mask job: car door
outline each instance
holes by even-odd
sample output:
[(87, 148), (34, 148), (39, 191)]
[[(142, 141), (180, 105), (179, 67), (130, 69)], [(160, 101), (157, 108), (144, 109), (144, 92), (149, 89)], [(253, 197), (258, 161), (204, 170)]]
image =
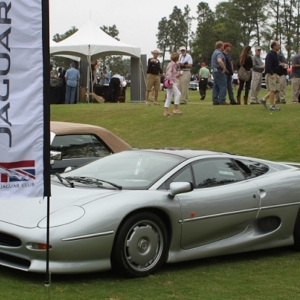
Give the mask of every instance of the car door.
[(182, 214), (182, 232), (181, 245), (183, 249), (188, 249), (215, 242), (238, 234), (244, 231), (247, 227), (257, 216), (260, 202), (258, 188), (256, 184), (246, 179), (242, 171), (233, 160), (226, 158), (201, 160), (191, 163), (191, 169), (194, 179), (195, 189), (191, 192), (177, 195), (181, 206)]

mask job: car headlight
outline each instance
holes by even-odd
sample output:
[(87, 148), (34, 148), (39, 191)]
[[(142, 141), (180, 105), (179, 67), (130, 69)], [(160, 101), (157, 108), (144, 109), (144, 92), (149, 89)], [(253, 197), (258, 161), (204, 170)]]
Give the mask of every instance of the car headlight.
[[(65, 225), (76, 221), (85, 215), (85, 211), (82, 207), (76, 206), (69, 206), (54, 212), (50, 214), (50, 228)], [(47, 218), (45, 217), (38, 223), (38, 227), (42, 228), (46, 228), (47, 226)]]

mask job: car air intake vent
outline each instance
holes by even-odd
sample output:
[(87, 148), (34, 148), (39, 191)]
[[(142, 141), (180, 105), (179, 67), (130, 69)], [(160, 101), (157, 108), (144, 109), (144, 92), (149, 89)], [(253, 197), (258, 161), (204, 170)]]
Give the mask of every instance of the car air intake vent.
[(268, 233), (273, 231), (280, 227), (281, 222), (280, 218), (273, 216), (270, 217), (267, 217), (259, 220), (258, 223), (258, 227), (260, 231), (260, 232), (264, 233)]
[(21, 246), (22, 245), (21, 240), (13, 236), (0, 232), (0, 246), (17, 247)]
[(30, 267), (30, 263), (31, 264), (29, 260), (24, 259), (10, 255), (5, 254), (0, 252), (0, 265), (2, 265), (14, 268), (21, 270), (28, 271)]

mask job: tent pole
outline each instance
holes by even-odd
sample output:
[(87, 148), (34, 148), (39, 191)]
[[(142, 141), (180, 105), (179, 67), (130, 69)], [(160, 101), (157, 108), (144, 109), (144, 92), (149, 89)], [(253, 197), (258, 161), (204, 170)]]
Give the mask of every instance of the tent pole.
[(87, 86), (86, 91), (87, 89), (86, 98), (86, 102), (89, 103), (90, 95), (90, 85), (89, 83), (90, 79), (89, 81), (90, 71), (90, 64), (89, 62), (90, 60), (88, 55), (87, 60), (88, 64), (87, 69)]

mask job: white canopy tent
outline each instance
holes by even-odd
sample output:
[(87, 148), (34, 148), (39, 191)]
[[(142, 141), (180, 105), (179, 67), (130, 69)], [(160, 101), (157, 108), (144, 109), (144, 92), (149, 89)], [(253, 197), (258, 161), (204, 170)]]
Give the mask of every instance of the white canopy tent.
[[(53, 54), (54, 56), (58, 56), (63, 57), (76, 61), (80, 61), (81, 58), (77, 56), (68, 55), (58, 54), (59, 55)], [(52, 45), (53, 46), (56, 46), (58, 43), (50, 39), (49, 45), (51, 50)]]
[[(92, 61), (94, 61), (99, 58), (109, 55), (122, 55), (131, 56), (131, 71), (134, 75), (131, 81), (132, 82), (131, 91), (133, 87), (138, 93), (134, 96), (132, 92), (130, 97), (139, 97), (141, 100), (140, 88), (141, 90), (140, 69), (140, 48), (122, 43), (110, 36), (100, 29), (96, 24), (89, 20), (85, 25), (72, 35), (59, 43), (51, 42), (50, 45), (50, 55), (69, 55), (76, 56), (88, 60), (88, 66), (90, 66)], [(90, 73), (88, 69), (87, 79), (89, 83)], [(87, 84), (88, 90), (89, 95), (89, 84)], [(132, 81), (136, 78), (136, 82)]]

